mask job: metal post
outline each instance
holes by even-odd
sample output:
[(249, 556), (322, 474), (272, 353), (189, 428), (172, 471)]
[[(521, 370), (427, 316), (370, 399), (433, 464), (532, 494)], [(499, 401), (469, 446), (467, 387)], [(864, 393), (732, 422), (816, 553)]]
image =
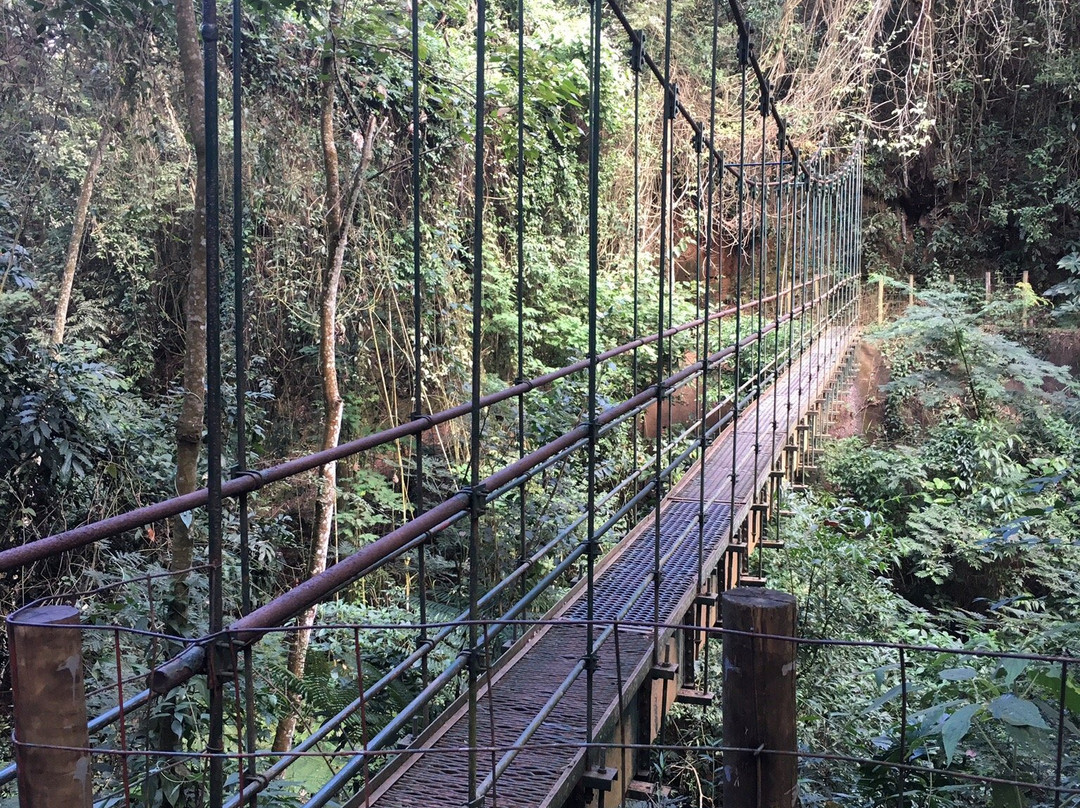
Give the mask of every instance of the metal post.
[(58, 605), (22, 609), (7, 617), (7, 625), (11, 663), (19, 804), (21, 808), (90, 808), (93, 803), (91, 765), (87, 724), (87, 713), (84, 689), (81, 632), (76, 628), (80, 623), (80, 612), (75, 607)]
[(795, 673), (796, 643), (766, 635), (795, 636), (796, 600), (792, 595), (770, 589), (740, 587), (725, 592), (722, 597), (722, 626), (731, 633), (725, 635), (723, 646), (723, 712), (724, 746), (731, 751), (724, 751), (724, 782), (723, 805), (727, 808), (794, 808), (797, 801), (797, 774), (795, 704)]

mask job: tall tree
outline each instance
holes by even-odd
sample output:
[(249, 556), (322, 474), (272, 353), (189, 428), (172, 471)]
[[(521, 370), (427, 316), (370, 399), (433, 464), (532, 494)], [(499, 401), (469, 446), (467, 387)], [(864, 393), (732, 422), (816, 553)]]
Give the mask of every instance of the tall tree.
[[(343, 23), (344, 0), (331, 0), (321, 66), (320, 133), (324, 174), (325, 213), (327, 247), (320, 287), (320, 368), (323, 398), (322, 450), (334, 448), (338, 443), (342, 426), (343, 408), (336, 363), (338, 299), (342, 273), (355, 210), (373, 154), (377, 120), (373, 113), (368, 118), (364, 135), (353, 139), (361, 154), (347, 189), (342, 188), (341, 163), (336, 137), (335, 110), (339, 42), (336, 36)], [(309, 571), (313, 577), (325, 570), (336, 511), (337, 493), (337, 467), (333, 462), (320, 467), (315, 526)], [(292, 635), (287, 665), (291, 676), (298, 680), (303, 678), (310, 635), (306, 629), (313, 625), (317, 610), (313, 606), (300, 617), (297, 631)], [(273, 749), (280, 752), (290, 749), (296, 726), (299, 695), (291, 696), (291, 712), (281, 719), (276, 729)]]
[(66, 251), (64, 267), (50, 342), (53, 347), (64, 343), (66, 324), (78, 261), (94, 186), (112, 135), (112, 116), (108, 111), (102, 118), (100, 131), (97, 142), (84, 175), (74, 213), (72, 229)]
[[(196, 171), (189, 273), (184, 307), (185, 353), (183, 373), (183, 399), (176, 425), (176, 491), (180, 495), (196, 490), (198, 465), (203, 428), (204, 394), (206, 382), (206, 309), (207, 305), (205, 219), (206, 134), (204, 116), (203, 58), (200, 49), (199, 34), (192, 0), (179, 0), (176, 4), (176, 30), (182, 77), (182, 92), (190, 136), (196, 159)], [(194, 549), (188, 522), (181, 516), (173, 520), (170, 569), (177, 571), (191, 567)], [(173, 621), (186, 621), (187, 587), (179, 577), (174, 590)]]

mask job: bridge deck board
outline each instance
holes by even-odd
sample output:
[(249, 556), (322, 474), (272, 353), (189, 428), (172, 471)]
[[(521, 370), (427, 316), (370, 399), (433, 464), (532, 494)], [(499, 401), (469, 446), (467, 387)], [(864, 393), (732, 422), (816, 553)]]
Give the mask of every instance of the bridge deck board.
[[(700, 556), (705, 575), (719, 563), (732, 533), (731, 504), (736, 528), (749, 512), (755, 484), (766, 485), (770, 469), (805, 412), (812, 407), (838, 365), (843, 351), (837, 351), (822, 368), (808, 362), (798, 363), (740, 414), (736, 431), (729, 426), (708, 449), (704, 465), (707, 506), (703, 545), (699, 549), (697, 523), (701, 464), (695, 464), (672, 489), (661, 505), (661, 553), (668, 556), (661, 579), (660, 623), (677, 623), (698, 592)], [(580, 625), (545, 625), (536, 628), (494, 665), (479, 691), (477, 717), (478, 745), (504, 748), (513, 744), (586, 652), (585, 628)], [(467, 804), (468, 710), (462, 696), (418, 740), (419, 751), (403, 754), (377, 776), (367, 797), (357, 795), (348, 806), (372, 805), (381, 808), (416, 808)], [(584, 768), (585, 710), (586, 676), (580, 675), (523, 750), (509, 766), (484, 804), (513, 808), (561, 805)], [(619, 628), (617, 659), (613, 636), (598, 647), (594, 705), (598, 738), (610, 736), (622, 707), (649, 673), (653, 644), (653, 629), (641, 625)], [(595, 619), (610, 620), (626, 607), (630, 595), (652, 577), (655, 515), (648, 515), (597, 565)], [(584, 619), (586, 590), (582, 580), (547, 617)], [(644, 594), (623, 620), (652, 621), (654, 594), (649, 584)], [(488, 776), (501, 751), (480, 754), (478, 780)], [(761, 407), (762, 439), (755, 453), (753, 428), (756, 408)], [(773, 396), (777, 396), (777, 428), (773, 430)], [(732, 454), (736, 459), (735, 492), (732, 496)], [(673, 630), (659, 632), (662, 644)]]

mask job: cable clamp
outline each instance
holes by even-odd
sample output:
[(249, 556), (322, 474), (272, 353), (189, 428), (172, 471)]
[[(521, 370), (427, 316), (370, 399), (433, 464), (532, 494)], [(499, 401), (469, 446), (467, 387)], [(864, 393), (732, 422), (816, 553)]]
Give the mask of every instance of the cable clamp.
[(584, 663), (584, 670), (587, 672), (595, 672), (599, 667), (599, 658), (597, 653), (593, 652), (583, 656), (582, 659)]
[(465, 659), (466, 669), (471, 676), (476, 676), (482, 673), (481, 662), (481, 658), (476, 649), (466, 648), (460, 652), (458, 656)]
[(749, 64), (749, 54), (750, 50), (749, 29), (747, 25), (746, 33), (740, 32), (737, 45), (737, 58), (740, 66), (745, 66)]
[(677, 82), (670, 82), (667, 86), (665, 96), (665, 118), (668, 120), (674, 120), (678, 109), (678, 93), (679, 91)]
[(219, 37), (218, 26), (215, 24), (204, 23), (201, 27), (201, 34), (203, 41), (208, 43), (217, 42)]
[(430, 414), (422, 413), (418, 411), (413, 411), (410, 415), (410, 421), (422, 421), (425, 423), (424, 430), (432, 428), (436, 425)]
[(210, 652), (207, 656), (208, 664), (208, 678), (212, 687), (230, 680), (236, 675), (236, 650), (243, 646), (239, 642), (234, 646), (230, 635), (227, 633), (216, 638), (210, 646)]
[(588, 437), (589, 441), (594, 443), (598, 440), (599, 434), (599, 422), (594, 418), (593, 418), (584, 423), (588, 431)]
[(641, 73), (644, 67), (645, 39), (646, 35), (644, 29), (635, 29), (631, 35), (631, 46), (629, 54), (630, 66), (633, 72), (637, 73)]
[(696, 154), (700, 154), (702, 152), (704, 143), (703, 131), (701, 125), (694, 122), (690, 125), (692, 125), (694, 132), (692, 139), (692, 146)]
[(486, 497), (488, 493), (483, 483), (480, 483), (476, 486), (464, 486), (461, 490), (462, 493), (469, 497), (469, 504), (471, 515), (478, 516), (485, 512), (487, 503)]
[(586, 543), (586, 552), (589, 557), (594, 559), (599, 557), (602, 553), (601, 543), (594, 537)]
[(250, 478), (260, 487), (266, 483), (265, 477), (261, 471), (250, 469), (243, 469), (239, 466), (233, 466), (230, 470), (231, 479), (237, 479), (242, 477), (246, 477)]

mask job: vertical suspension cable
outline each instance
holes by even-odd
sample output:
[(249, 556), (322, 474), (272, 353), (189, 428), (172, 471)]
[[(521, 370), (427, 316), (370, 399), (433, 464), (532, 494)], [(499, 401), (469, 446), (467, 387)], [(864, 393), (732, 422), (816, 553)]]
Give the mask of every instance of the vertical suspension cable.
[[(667, 277), (667, 310), (666, 327), (670, 329), (674, 324), (673, 306), (675, 293), (675, 274), (674, 253), (675, 249), (674, 212), (675, 201), (672, 177), (667, 178), (667, 212), (662, 224), (668, 231), (668, 248), (664, 256), (664, 271)], [(677, 113), (678, 85), (675, 81), (665, 84), (670, 93), (670, 109), (666, 119), (670, 128), (669, 155), (669, 175), (673, 169), (675, 125)], [(667, 445), (667, 460), (669, 463), (676, 450), (675, 440), (670, 440), (677, 435), (674, 423), (673, 405), (674, 405), (673, 389), (665, 396), (667, 416), (666, 420), (661, 420), (665, 434), (669, 441)], [(672, 375), (675, 361), (674, 352), (674, 339), (669, 339), (668, 350), (665, 356), (665, 378)]]
[(838, 345), (838, 334), (836, 328), (839, 316), (840, 296), (842, 289), (840, 278), (840, 210), (842, 203), (842, 187), (840, 179), (833, 182), (833, 190), (830, 201), (829, 219), (831, 252), (830, 293), (831, 302), (829, 356), (832, 357)]
[[(700, 320), (703, 309), (707, 311), (707, 304), (701, 300), (702, 274), (708, 259), (702, 260), (702, 222), (701, 211), (705, 198), (705, 191), (703, 186), (702, 155), (704, 135), (703, 130), (696, 130), (694, 135), (696, 196), (695, 213), (695, 318)], [(704, 396), (700, 394), (694, 396), (695, 414), (698, 418), (698, 459), (699, 481), (697, 517), (697, 548), (696, 583), (697, 593), (701, 594), (702, 572), (704, 553), (704, 478), (706, 445), (704, 423), (705, 425)], [(698, 385), (703, 389), (707, 376), (708, 345), (702, 340), (706, 330), (707, 314), (701, 327), (695, 330), (695, 347), (696, 361), (702, 362)]]
[(845, 328), (850, 325), (849, 318), (853, 306), (852, 259), (853, 253), (852, 249), (853, 199), (854, 165), (849, 170), (844, 185), (844, 200), (843, 221), (844, 247), (843, 251), (844, 303), (844, 314), (843, 321)]
[[(754, 411), (753, 478), (751, 498), (756, 506), (760, 495), (761, 407), (762, 386), (764, 379), (763, 333), (767, 275), (768, 220), (766, 173), (767, 145), (767, 126), (769, 102), (768, 86), (764, 84), (760, 85), (761, 147), (758, 184), (759, 206), (757, 227), (758, 235), (754, 272), (757, 289), (756, 314), (757, 326), (755, 346)], [(758, 508), (750, 512), (751, 529), (756, 530), (762, 526), (764, 510)], [(761, 555), (759, 551), (758, 562), (760, 572)]]
[[(801, 210), (799, 214), (800, 228), (799, 246), (800, 250), (799, 264), (801, 268), (799, 328), (799, 354), (797, 400), (797, 410), (800, 426), (804, 420), (803, 393), (806, 382), (806, 340), (807, 294), (809, 279), (808, 245), (810, 193), (810, 181), (808, 173), (804, 177), (804, 191)], [(797, 433), (796, 437), (799, 447), (799, 458), (802, 460), (803, 434)], [(800, 466), (800, 478), (803, 473)]]
[[(705, 203), (706, 207), (705, 227), (704, 296), (704, 314), (700, 412), (701, 416), (699, 440), (701, 447), (699, 479), (699, 542), (697, 590), (699, 595), (708, 594), (710, 587), (709, 579), (703, 581), (704, 567), (705, 480), (708, 467), (708, 392), (710, 344), (710, 317), (712, 258), (714, 247), (714, 188), (717, 181), (722, 181), (723, 163), (722, 157), (714, 156), (712, 146), (715, 141), (716, 93), (719, 14), (719, 2), (713, 2), (713, 11), (710, 72), (710, 100), (708, 169), (706, 179)], [(708, 691), (710, 672), (709, 636), (705, 635), (703, 646), (703, 690)], [(716, 330), (721, 331), (719, 321)]]
[[(419, 30), (419, 2), (410, 2), (411, 53), (411, 134), (412, 252), (413, 274), (412, 284), (413, 308), (413, 419), (419, 419), (423, 413), (422, 295), (423, 291), (421, 255), (422, 241), (420, 204), (422, 200), (421, 137)], [(426, 560), (426, 542), (417, 546), (417, 584), (420, 627), (417, 640), (418, 647), (426, 647), (428, 636), (427, 628), (428, 618)], [(425, 477), (424, 472), (424, 430), (415, 434), (413, 502), (415, 516), (424, 512)], [(430, 679), (429, 653), (424, 653), (420, 660), (422, 688), (426, 688)], [(430, 717), (429, 706), (425, 703), (421, 716), (421, 723), (426, 726)]]
[(669, 212), (669, 181), (671, 127), (675, 112), (675, 100), (671, 83), (671, 48), (672, 0), (666, 0), (665, 8), (664, 39), (663, 102), (661, 152), (660, 249), (658, 272), (658, 313), (657, 336), (655, 459), (654, 487), (655, 495), (654, 526), (653, 593), (654, 616), (652, 657), (654, 666), (659, 663), (659, 640), (661, 565), (661, 504), (664, 496), (663, 461), (663, 432), (662, 428), (664, 393), (664, 342), (665, 320), (664, 301), (665, 279), (668, 263), (667, 253), (670, 249), (668, 226)]
[[(784, 154), (781, 145), (778, 151), (777, 181), (775, 185), (775, 270), (773, 286), (773, 353), (771, 363), (771, 375), (774, 385), (778, 382), (780, 370), (780, 332), (781, 310), (784, 300), (782, 263), (784, 258), (784, 237), (783, 198)], [(778, 425), (778, 392), (773, 395), (772, 428), (772, 443), (775, 448)], [(778, 144), (781, 142), (778, 136)]]
[[(232, 190), (233, 224), (234, 347), (236, 426), (236, 445), (233, 474), (247, 470), (246, 403), (247, 377), (245, 336), (244, 229), (242, 151), (242, 0), (232, 0), (232, 157), (233, 163)], [(248, 499), (248, 493), (242, 492), (237, 499), (241, 586), (241, 611), (244, 616), (252, 610)], [(249, 644), (243, 648), (244, 748), (250, 755), (257, 747), (253, 651)], [(254, 777), (257, 771), (254, 756), (239, 764), (241, 791), (245, 777)], [(246, 804), (252, 806), (257, 805), (257, 797), (253, 794)]]
[(477, 805), (477, 718), (479, 675), (478, 641), (480, 545), (480, 512), (484, 494), (481, 488), (480, 465), (481, 431), (481, 345), (483, 289), (483, 238), (485, 146), (484, 140), (486, 84), (485, 80), (486, 58), (486, 0), (477, 0), (474, 148), (474, 195), (472, 261), (471, 402), (469, 482), (470, 502), (469, 568), (468, 687), (468, 798), (470, 806)]
[[(222, 555), (222, 414), (220, 345), (221, 341), (219, 263), (220, 259), (218, 81), (217, 45), (219, 36), (216, 0), (203, 0), (201, 32), (203, 39), (204, 85), (204, 122), (206, 137), (205, 185), (206, 223), (204, 236), (206, 243), (206, 404), (208, 497), (207, 501), (209, 588), (209, 634), (219, 633), (223, 626)], [(207, 750), (210, 754), (208, 800), (209, 808), (220, 808), (223, 801), (224, 775), (224, 693), (213, 654), (208, 675), (209, 695), (209, 720)]]
[[(517, 152), (515, 164), (516, 176), (516, 219), (515, 223), (517, 271), (516, 278), (517, 358), (515, 385), (524, 382), (524, 239), (525, 234), (524, 185), (525, 164), (524, 155), (525, 110), (524, 99), (525, 77), (524, 54), (524, 0), (518, 0), (517, 7), (517, 103), (516, 142)], [(526, 563), (528, 552), (526, 529), (526, 509), (527, 481), (523, 480), (518, 489), (518, 565)], [(517, 407), (517, 447), (519, 460), (525, 456), (525, 390), (518, 394)], [(524, 600), (528, 591), (528, 577), (521, 575), (519, 597)], [(527, 609), (521, 617), (527, 617)]]
[(734, 386), (732, 397), (732, 437), (729, 536), (729, 544), (734, 544), (736, 497), (736, 489), (738, 481), (738, 445), (741, 375), (742, 309), (742, 282), (744, 259), (744, 204), (746, 195), (745, 180), (745, 162), (747, 87), (747, 70), (750, 46), (748, 35), (740, 29), (738, 44), (738, 57), (741, 77), (739, 148), (739, 169), (737, 177), (736, 250), (735, 313)]
[[(858, 310), (861, 286), (857, 270), (856, 242), (857, 238), (856, 223), (856, 215), (858, 202), (857, 195), (858, 157), (856, 163), (853, 169), (851, 180), (851, 187), (850, 218), (849, 225), (851, 229), (849, 241), (849, 270), (852, 285), (851, 294), (852, 311), (849, 316), (853, 327), (858, 323), (856, 315)], [(857, 143), (856, 147), (857, 151), (861, 144)]]
[[(637, 341), (640, 331), (639, 313), (640, 257), (640, 79), (643, 67), (644, 47), (644, 31), (639, 29), (633, 32), (631, 46), (631, 66), (634, 86), (633, 119), (633, 298), (632, 326), (633, 340)], [(631, 420), (631, 447), (635, 478), (633, 494), (635, 498), (640, 489), (638, 438), (639, 425), (643, 422), (639, 416)], [(640, 388), (639, 371), (639, 347), (635, 345), (632, 355), (632, 381), (634, 395)], [(636, 524), (638, 520), (638, 506), (634, 504), (632, 522)]]
[[(798, 272), (798, 239), (800, 234), (798, 224), (799, 153), (795, 150), (792, 162), (792, 176), (790, 184), (790, 226), (789, 230), (790, 252), (789, 256), (790, 266), (787, 333), (786, 404), (787, 409), (786, 420), (786, 444), (792, 445), (797, 437), (797, 419), (792, 419), (792, 387), (795, 363), (794, 331), (796, 311), (795, 306), (795, 295)], [(794, 463), (797, 456), (792, 450), (784, 449), (787, 453), (786, 462)], [(788, 468), (787, 482), (791, 482), (793, 478), (794, 468)]]
[[(825, 324), (826, 350), (822, 353), (823, 374), (828, 374), (827, 361), (832, 352), (833, 342), (837, 264), (837, 229), (836, 225), (837, 187), (835, 181), (830, 181), (825, 202), (824, 214), (826, 273), (826, 320)], [(827, 379), (820, 379), (822, 384), (826, 384)]]
[[(862, 244), (863, 238), (862, 227), (864, 158), (863, 154), (864, 146), (861, 135), (858, 146), (856, 189), (856, 208), (855, 229), (856, 237), (855, 250), (856, 260), (855, 275), (861, 282), (862, 272)], [(856, 316), (862, 315), (858, 310)], [(861, 298), (858, 305), (861, 306)]]
[[(695, 154), (695, 189), (696, 197), (694, 213), (695, 253), (694, 267), (695, 271), (694, 297), (695, 303), (695, 319), (700, 320), (703, 306), (701, 296), (703, 262), (702, 257), (702, 224), (701, 209), (704, 203), (702, 160), (703, 141), (704, 135), (703, 131), (695, 129), (693, 140), (693, 146)], [(697, 327), (694, 331), (695, 339), (695, 352), (696, 360), (701, 360), (703, 356), (702, 329)], [(696, 411), (700, 403), (700, 396), (695, 396), (694, 404), (696, 417)]]
[(597, 449), (597, 328), (599, 249), (599, 173), (601, 130), (601, 36), (602, 8), (599, 0), (591, 3), (590, 58), (588, 201), (588, 262), (589, 272), (588, 357), (588, 383), (587, 422), (589, 430), (587, 445), (587, 512), (586, 520), (587, 612), (585, 661), (586, 681), (586, 769), (589, 769), (590, 758), (598, 754), (591, 748), (594, 738), (594, 693), (597, 662), (593, 622), (595, 614), (595, 562), (600, 553), (595, 528)]
[(808, 398), (813, 390), (813, 382), (815, 377), (816, 355), (816, 346), (815, 331), (818, 321), (819, 303), (818, 299), (819, 287), (819, 277), (821, 273), (820, 260), (820, 204), (821, 190), (820, 183), (815, 181), (811, 198), (811, 206), (810, 210), (811, 226), (809, 234), (810, 244), (809, 257), (813, 282), (811, 288), (811, 300), (808, 330), (808, 372), (807, 385), (808, 407), (813, 405)]
[[(781, 512), (780, 485), (774, 472), (777, 458), (777, 440), (779, 409), (779, 386), (781, 366), (780, 340), (781, 334), (781, 309), (784, 300), (783, 291), (783, 279), (787, 274), (783, 273), (784, 243), (784, 220), (783, 211), (784, 189), (784, 132), (782, 128), (777, 135), (777, 180), (775, 186), (776, 203), (775, 220), (776, 235), (775, 242), (775, 267), (773, 313), (773, 349), (771, 363), (772, 393), (772, 422), (770, 458), (770, 473), (767, 484), (769, 488), (772, 509), (775, 513), (775, 539), (779, 541)], [(783, 449), (781, 445), (779, 458), (783, 458)]]

